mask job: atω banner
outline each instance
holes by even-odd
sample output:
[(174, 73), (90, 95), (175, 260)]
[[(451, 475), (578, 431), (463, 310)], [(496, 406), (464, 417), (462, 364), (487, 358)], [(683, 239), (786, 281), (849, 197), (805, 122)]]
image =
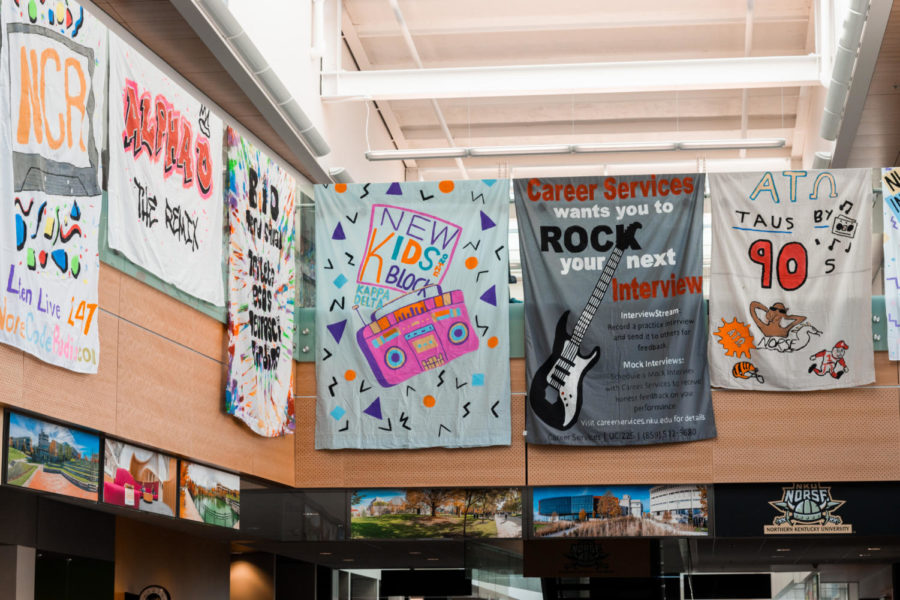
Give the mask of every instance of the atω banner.
[(900, 255), (900, 168), (883, 168), (882, 173), (883, 216), (884, 286), (884, 293), (887, 322), (887, 341), (890, 360), (900, 360), (900, 265), (897, 260)]
[(228, 199), (231, 236), (229, 263), (230, 290), (228, 304), (228, 379), (226, 389), (226, 411), (243, 421), (255, 432), (268, 438), (294, 432), (293, 382), (293, 340), (295, 293), (295, 272), (293, 251), (295, 240), (294, 213), (294, 180), (286, 171), (229, 127), (227, 131), (228, 171), (229, 178)]
[(101, 162), (106, 66), (106, 29), (76, 2), (8, 2), (1, 4), (2, 30), (0, 37), (0, 205), (0, 290), (0, 340), (55, 365), (78, 372), (97, 373), (99, 360), (98, 312), (98, 232), (101, 210)]
[(222, 188), (223, 124), (210, 110), (114, 34), (110, 34), (110, 105), (109, 109), (110, 163), (108, 204), (109, 244), (133, 262), (189, 294), (218, 306), (224, 305), (224, 286), (222, 274), (224, 193)]
[(575, 445), (630, 445), (699, 440), (716, 436), (705, 355), (706, 338), (702, 274), (702, 175), (653, 175), (593, 178), (536, 178), (515, 180), (515, 199), (524, 276), (527, 403), (527, 440), (533, 443)]
[(718, 174), (710, 175), (712, 214), (712, 245), (709, 356), (712, 386), (750, 390), (812, 390), (863, 385), (874, 381), (873, 343), (871, 325), (871, 266), (870, 262), (872, 191), (870, 169)]
[(510, 444), (508, 298), (508, 249), (509, 181), (483, 180), (316, 186), (317, 358), (317, 387), (316, 448), (398, 448), (480, 446)]

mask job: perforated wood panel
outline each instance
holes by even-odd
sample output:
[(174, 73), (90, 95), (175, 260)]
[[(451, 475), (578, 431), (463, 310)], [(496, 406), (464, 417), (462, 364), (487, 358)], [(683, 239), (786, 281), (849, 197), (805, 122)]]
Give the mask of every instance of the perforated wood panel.
[(435, 448), (416, 450), (379, 451), (365, 450), (315, 450), (315, 383), (313, 363), (296, 363), (295, 388), (300, 395), (294, 400), (297, 413), (296, 450), (296, 487), (383, 487), (387, 486), (412, 487), (445, 486), (525, 486), (525, 444), (521, 433), (524, 429), (524, 394), (512, 395), (512, 427), (511, 446), (505, 447), (450, 449)]
[(101, 350), (99, 374), (81, 375), (43, 363), (7, 346), (0, 345), (0, 403), (33, 411), (167, 451), (289, 485), (294, 483), (294, 439), (289, 437), (273, 440), (259, 437), (223, 411), (225, 378), (224, 355), (224, 325), (104, 265), (101, 269), (99, 283), (101, 310), (99, 319)]

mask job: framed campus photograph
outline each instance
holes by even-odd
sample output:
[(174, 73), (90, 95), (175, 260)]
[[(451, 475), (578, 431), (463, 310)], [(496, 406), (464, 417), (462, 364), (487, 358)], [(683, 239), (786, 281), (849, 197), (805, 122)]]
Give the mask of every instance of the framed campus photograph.
[(522, 494), (519, 488), (425, 488), (421, 489), (369, 489), (355, 490), (351, 497), (351, 537), (359, 539), (479, 538), (522, 538)]
[(97, 501), (100, 463), (100, 438), (97, 434), (36, 417), (8, 411), (7, 445), (4, 483), (11, 486), (88, 500)]
[(177, 509), (178, 485), (177, 459), (171, 456), (111, 438), (105, 438), (104, 451), (102, 501), (107, 504), (175, 518)]
[(709, 529), (709, 506), (707, 485), (646, 485), (547, 487), (534, 488), (532, 492), (533, 537), (538, 538), (561, 537), (668, 537), (707, 536)]
[(238, 529), (240, 524), (240, 479), (238, 475), (188, 461), (182, 460), (180, 464), (180, 485), (179, 517), (216, 526)]

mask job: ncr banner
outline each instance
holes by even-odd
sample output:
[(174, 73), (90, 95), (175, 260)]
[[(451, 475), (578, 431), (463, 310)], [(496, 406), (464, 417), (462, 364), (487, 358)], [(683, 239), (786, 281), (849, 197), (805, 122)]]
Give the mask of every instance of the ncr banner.
[(900, 255), (900, 168), (882, 168), (883, 219), (884, 283), (884, 292), (887, 321), (886, 325), (889, 359), (895, 361), (900, 360), (900, 263), (898, 259)]
[(510, 403), (508, 292), (509, 180), (444, 181), (438, 182), (405, 182), (316, 186), (317, 360), (316, 448), (384, 449), (510, 445)]
[(110, 34), (110, 105), (109, 109), (110, 157), (108, 216), (110, 246), (121, 252), (133, 262), (189, 294), (218, 306), (224, 305), (224, 284), (222, 275), (224, 194), (222, 189), (223, 153), (223, 122), (206, 107), (117, 36)]
[(76, 2), (5, 2), (0, 9), (0, 174), (0, 341), (14, 346), (49, 363), (77, 372), (97, 373), (99, 360), (98, 312), (98, 282), (99, 272), (98, 237), (101, 208), (101, 171), (100, 148), (102, 144), (106, 63), (106, 28)]
[(295, 289), (294, 245), (295, 241), (294, 194), (295, 183), (292, 176), (230, 127), (227, 131), (228, 170), (229, 184), (228, 194), (230, 237), (228, 320), (228, 378), (226, 388), (226, 411), (247, 424), (256, 433), (268, 438), (293, 433), (295, 423), (293, 397), (293, 345)]
[(527, 442), (546, 444), (615, 446), (692, 441), (716, 436), (705, 355), (706, 337), (702, 274), (702, 175), (651, 175), (619, 177), (518, 179), (514, 183), (524, 281), (527, 402)]
[(871, 324), (871, 263), (870, 259), (872, 194), (871, 171), (864, 169), (710, 174), (712, 210), (712, 250), (709, 322), (709, 357), (712, 386), (748, 390), (812, 390), (858, 386), (874, 382), (874, 360)]

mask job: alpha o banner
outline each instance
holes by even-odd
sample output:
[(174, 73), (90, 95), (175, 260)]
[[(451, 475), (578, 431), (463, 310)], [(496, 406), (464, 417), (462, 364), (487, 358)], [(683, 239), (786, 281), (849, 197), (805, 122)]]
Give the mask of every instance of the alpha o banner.
[(810, 390), (859, 386), (875, 381), (871, 321), (871, 175), (868, 169), (710, 174), (712, 209), (712, 245), (709, 360), (712, 386), (748, 390)]
[(294, 321), (295, 275), (293, 250), (295, 238), (294, 221), (294, 180), (288, 173), (229, 127), (227, 131), (231, 249), (229, 260), (230, 291), (228, 305), (229, 354), (226, 393), (226, 411), (243, 421), (255, 432), (268, 438), (294, 432), (292, 349)]
[(508, 298), (508, 181), (486, 180), (316, 186), (317, 308), (317, 395), (316, 448), (396, 448), (484, 446), (510, 444)]
[(224, 285), (221, 274), (223, 205), (222, 174), (223, 123), (205, 106), (115, 35), (110, 34), (110, 159), (108, 217), (110, 246), (121, 252), (133, 262), (195, 297), (219, 306), (224, 305)]
[(59, 3), (15, 2), (3, 2), (0, 47), (0, 222), (0, 290), (0, 340), (52, 364), (77, 372), (96, 373), (99, 361), (98, 312), (98, 231), (101, 209), (100, 160), (106, 64), (106, 29), (76, 2)]
[(900, 360), (900, 264), (896, 261), (900, 255), (900, 199), (900, 168), (883, 168), (882, 173), (883, 214), (884, 292), (887, 321), (887, 341), (890, 360)]
[(527, 405), (527, 440), (532, 443), (574, 445), (632, 445), (699, 440), (716, 436), (705, 355), (706, 339), (702, 276), (702, 175), (654, 175), (620, 177), (519, 179), (514, 182), (524, 280)]

